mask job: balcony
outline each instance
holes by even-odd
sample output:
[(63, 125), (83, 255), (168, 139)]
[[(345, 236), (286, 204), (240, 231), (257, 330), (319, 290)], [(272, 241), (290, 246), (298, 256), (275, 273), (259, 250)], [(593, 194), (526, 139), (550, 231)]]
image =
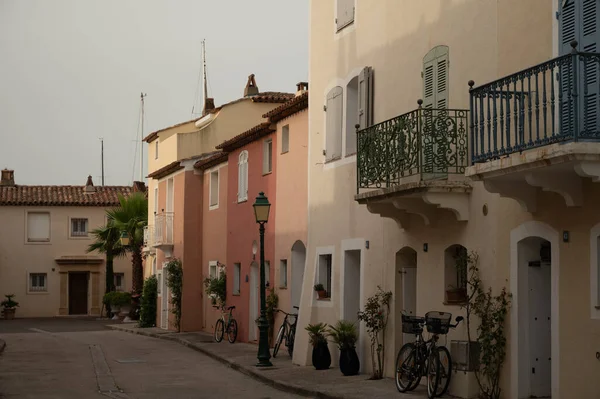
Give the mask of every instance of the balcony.
[(403, 228), (407, 228), (411, 219), (410, 214), (419, 216), (426, 225), (431, 225), (437, 220), (445, 219), (443, 214), (450, 210), (458, 221), (468, 220), (468, 197), (472, 189), (463, 176), (468, 163), (468, 110), (422, 108), (422, 100), (418, 100), (419, 108), (410, 112), (361, 130), (357, 132), (358, 151), (357, 164), (357, 194), (354, 199), (362, 204), (366, 204), (370, 212), (394, 219)]
[(144, 254), (154, 253), (155, 252), (154, 243), (154, 227), (153, 225), (149, 225), (145, 227), (144, 228), (144, 237), (143, 250), (142, 250)]
[(483, 181), (487, 190), (518, 201), (526, 212), (536, 212), (539, 191), (555, 192), (562, 196), (567, 206), (581, 206), (583, 202), (582, 178), (592, 178), (592, 182), (600, 180), (600, 62), (600, 54), (576, 51), (577, 42), (571, 42), (572, 52), (475, 88), (474, 82), (470, 81), (471, 166), (467, 168), (465, 174), (472, 179)]
[(154, 234), (154, 241), (153, 246), (161, 249), (166, 252), (170, 252), (172, 250), (174, 242), (173, 241), (173, 212), (163, 212), (155, 215)]

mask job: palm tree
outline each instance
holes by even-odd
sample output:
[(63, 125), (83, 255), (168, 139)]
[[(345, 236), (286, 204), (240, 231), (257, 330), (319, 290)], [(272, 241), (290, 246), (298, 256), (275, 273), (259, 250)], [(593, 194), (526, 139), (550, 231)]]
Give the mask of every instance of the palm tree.
[(144, 238), (144, 228), (147, 224), (148, 218), (148, 201), (144, 193), (136, 192), (127, 197), (119, 195), (120, 207), (107, 211), (108, 216), (113, 222), (115, 227), (123, 234), (129, 238), (129, 244), (123, 248), (132, 253), (132, 294), (140, 294), (143, 286), (143, 265), (142, 250)]
[(121, 232), (114, 224), (111, 218), (109, 216), (107, 225), (93, 230), (91, 233), (95, 240), (93, 243), (88, 246), (87, 253), (95, 252), (104, 253), (106, 258), (106, 276), (105, 291), (106, 293), (114, 291), (114, 278), (113, 259), (120, 257), (125, 256), (126, 252), (125, 248), (120, 245), (120, 238)]

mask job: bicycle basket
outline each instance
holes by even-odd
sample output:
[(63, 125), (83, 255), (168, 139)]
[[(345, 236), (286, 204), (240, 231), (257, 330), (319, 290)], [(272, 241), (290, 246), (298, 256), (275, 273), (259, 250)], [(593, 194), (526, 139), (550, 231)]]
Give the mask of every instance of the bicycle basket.
[(452, 314), (447, 312), (430, 311), (426, 313), (425, 318), (426, 325), (428, 333), (439, 334), (447, 334), (449, 330), (452, 317)]
[(402, 332), (408, 334), (418, 334), (422, 333), (423, 329), (420, 324), (426, 320), (422, 317), (402, 315)]

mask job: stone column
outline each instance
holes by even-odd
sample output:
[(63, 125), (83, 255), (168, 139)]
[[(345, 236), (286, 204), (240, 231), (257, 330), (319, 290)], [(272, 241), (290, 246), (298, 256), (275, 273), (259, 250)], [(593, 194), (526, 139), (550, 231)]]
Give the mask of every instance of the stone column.
[(100, 273), (101, 272), (97, 271), (90, 272), (91, 276), (91, 302), (90, 315), (100, 315), (101, 310), (100, 308), (102, 301), (100, 297), (100, 292), (99, 288), (100, 280)]
[(60, 277), (60, 298), (59, 311), (59, 315), (69, 315), (68, 302), (68, 272), (59, 271)]

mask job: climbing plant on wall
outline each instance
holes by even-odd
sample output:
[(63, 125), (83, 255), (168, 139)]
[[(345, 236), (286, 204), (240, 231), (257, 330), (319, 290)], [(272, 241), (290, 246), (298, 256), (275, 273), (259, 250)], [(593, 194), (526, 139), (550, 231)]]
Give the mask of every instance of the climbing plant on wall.
[(175, 258), (167, 263), (166, 267), (167, 280), (166, 282), (171, 296), (169, 301), (172, 306), (171, 311), (175, 317), (175, 326), (178, 332), (180, 332), (181, 311), (182, 299), (183, 275), (182, 263), (179, 259)]

